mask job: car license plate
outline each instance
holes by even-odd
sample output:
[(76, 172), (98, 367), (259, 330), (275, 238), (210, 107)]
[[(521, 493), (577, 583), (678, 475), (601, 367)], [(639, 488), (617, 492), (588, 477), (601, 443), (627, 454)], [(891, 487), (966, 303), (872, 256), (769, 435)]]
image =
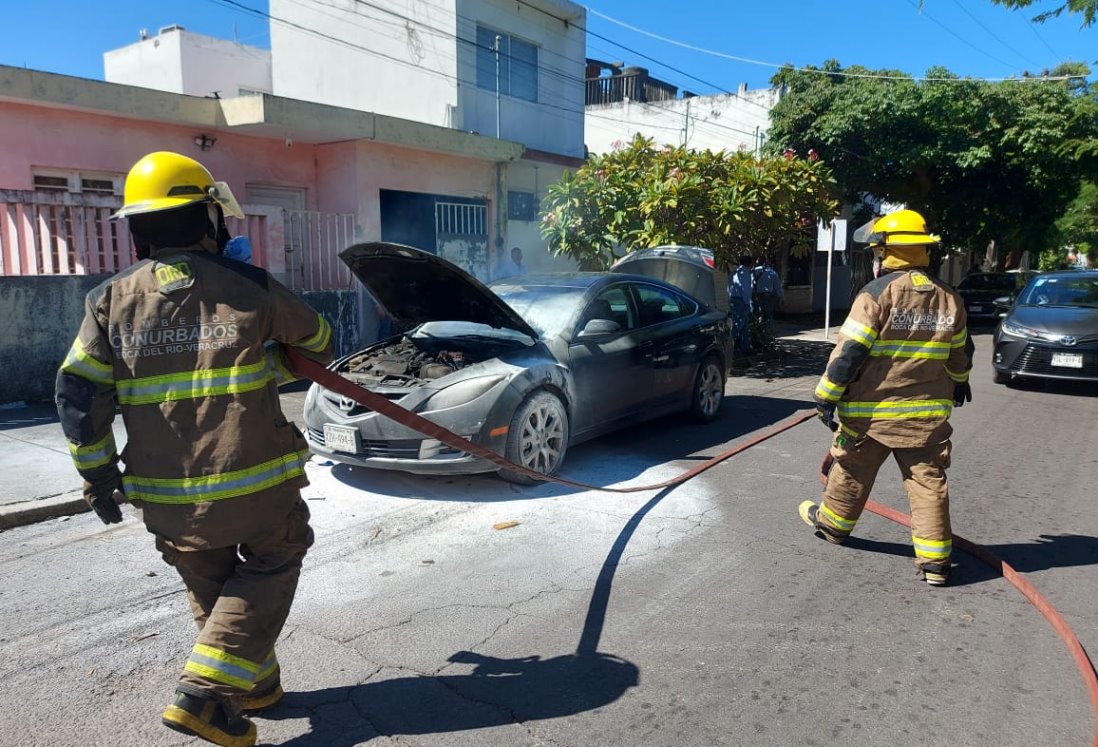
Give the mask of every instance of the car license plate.
[(359, 431), (355, 428), (326, 424), (323, 429), (326, 447), (332, 450), (352, 454), (359, 452)]
[(1083, 368), (1083, 358), (1082, 354), (1068, 353), (1052, 353), (1051, 365), (1060, 367), (1079, 368)]
[(981, 313), (984, 311), (984, 307), (979, 304), (973, 304), (970, 308), (970, 313)]

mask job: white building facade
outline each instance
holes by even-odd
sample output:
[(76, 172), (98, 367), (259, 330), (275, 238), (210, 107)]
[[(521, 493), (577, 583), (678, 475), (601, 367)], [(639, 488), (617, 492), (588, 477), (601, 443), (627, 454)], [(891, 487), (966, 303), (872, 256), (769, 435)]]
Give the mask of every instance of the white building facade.
[(108, 82), (141, 87), (194, 96), (228, 98), (259, 93), (272, 93), (272, 56), (268, 50), (190, 32), (178, 25), (161, 28), (154, 36), (142, 31), (138, 42), (104, 53), (104, 79)]
[(781, 97), (780, 89), (764, 89), (748, 90), (744, 85), (735, 93), (677, 98), (646, 102), (636, 101), (626, 97), (614, 102), (589, 104), (586, 108), (585, 143), (591, 153), (605, 153), (614, 149), (618, 143), (626, 143), (638, 133), (654, 140), (657, 145), (683, 145), (696, 150), (746, 150), (757, 153), (762, 149), (769, 124), (769, 112)]
[(347, 0), (270, 0), (274, 92), (280, 96), (373, 112), (520, 142), (530, 148), (576, 158), (583, 156), (585, 10), (569, 0), (386, 0), (368, 5)]

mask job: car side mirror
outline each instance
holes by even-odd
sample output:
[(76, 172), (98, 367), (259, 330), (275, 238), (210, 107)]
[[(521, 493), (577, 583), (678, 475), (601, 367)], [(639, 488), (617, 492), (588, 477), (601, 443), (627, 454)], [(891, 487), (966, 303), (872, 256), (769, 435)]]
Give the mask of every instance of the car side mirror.
[(1013, 296), (1003, 296), (993, 300), (993, 303), (996, 307), (998, 315), (1001, 318), (1005, 317), (1013, 304), (1014, 300)]
[(621, 331), (621, 326), (616, 321), (605, 319), (591, 319), (586, 324), (577, 337), (578, 340), (591, 341), (611, 336)]

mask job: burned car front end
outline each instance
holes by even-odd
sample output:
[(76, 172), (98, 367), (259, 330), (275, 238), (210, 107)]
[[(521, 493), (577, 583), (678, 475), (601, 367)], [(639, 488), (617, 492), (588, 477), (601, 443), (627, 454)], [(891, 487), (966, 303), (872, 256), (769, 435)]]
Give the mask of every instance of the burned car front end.
[[(544, 370), (550, 378), (563, 376), (544, 346), (511, 330), (498, 330), (465, 322), (434, 322), (421, 325), (405, 336), (381, 342), (337, 361), (331, 368), (343, 377), (479, 445), (500, 452), (512, 414), (528, 391), (532, 370)], [(305, 405), (306, 436), (313, 452), (337, 461), (366, 467), (429, 474), (464, 474), (493, 471), (499, 468), (390, 420), (343, 396), (315, 385), (309, 389)]]

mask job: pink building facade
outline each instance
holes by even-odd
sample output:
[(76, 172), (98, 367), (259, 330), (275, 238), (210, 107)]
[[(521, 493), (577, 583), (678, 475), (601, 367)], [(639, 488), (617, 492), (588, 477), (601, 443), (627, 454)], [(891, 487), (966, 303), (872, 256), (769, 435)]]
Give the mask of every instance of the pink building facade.
[(252, 238), (256, 261), (293, 288), (311, 290), (349, 288), (352, 284), (336, 253), (356, 241), (389, 240), (415, 245), (449, 258), (484, 280), (507, 248), (507, 185), (509, 169), (530, 168), (522, 145), (445, 128), (341, 108), (262, 95), (230, 99), (201, 98), (0, 66), (0, 275), (95, 274), (119, 270), (134, 261), (125, 225), (106, 219), (120, 204), (125, 172), (139, 157), (154, 150), (171, 150), (196, 158), (233, 189), (249, 217), (231, 228)]

